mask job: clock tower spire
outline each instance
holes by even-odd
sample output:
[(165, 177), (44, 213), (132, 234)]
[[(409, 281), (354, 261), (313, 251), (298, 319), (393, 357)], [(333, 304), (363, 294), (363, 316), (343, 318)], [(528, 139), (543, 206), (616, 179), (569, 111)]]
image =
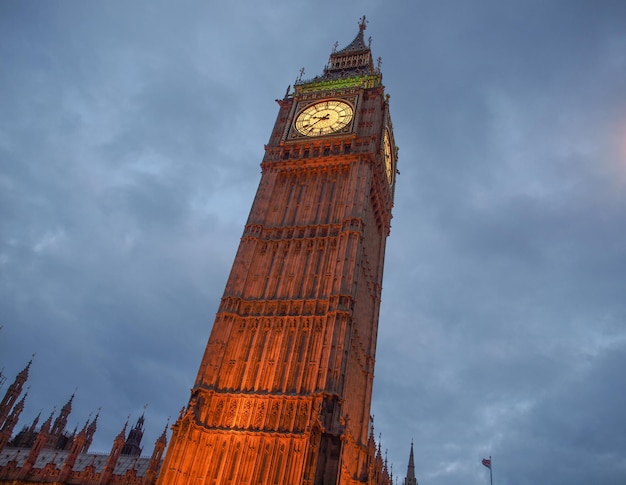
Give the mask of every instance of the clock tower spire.
[(369, 43), (364, 42), (365, 17), (361, 18), (357, 37), (345, 48), (333, 51), (322, 74), (309, 80), (298, 78), (292, 92), (279, 101), (279, 111), (261, 164), (262, 176), (187, 406), (173, 426), (173, 435), (159, 478), (159, 485), (180, 485), (200, 481), (207, 484), (350, 484), (387, 485), (385, 474), (372, 470), (370, 412), (386, 238), (389, 234), (397, 160), (388, 102), (378, 67), (374, 66)]

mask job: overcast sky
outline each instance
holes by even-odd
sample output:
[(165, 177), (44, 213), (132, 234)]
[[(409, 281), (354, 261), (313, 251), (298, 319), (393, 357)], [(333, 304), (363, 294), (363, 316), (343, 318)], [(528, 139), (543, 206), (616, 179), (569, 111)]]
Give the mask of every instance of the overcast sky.
[(359, 17), (367, 15), (374, 59), (380, 56), (400, 155), (395, 205), (387, 251), (372, 413), (399, 484), (406, 474), (410, 443), (414, 439), (416, 474), (421, 485), (487, 484), (490, 476), (480, 459), (492, 455), (494, 484), (626, 484), (626, 1), (529, 0), (201, 1), (0, 1), (0, 332), (0, 367), (11, 381), (34, 354), (27, 403), (18, 428), (64, 404), (76, 392), (69, 427), (80, 426), (101, 407), (99, 428), (91, 451), (107, 452), (128, 416), (133, 424), (147, 403), (144, 455), (168, 422), (186, 403), (260, 177), (260, 164), (278, 109), (275, 102), (305, 67), (305, 79), (321, 73), (336, 40), (342, 48), (357, 35)]

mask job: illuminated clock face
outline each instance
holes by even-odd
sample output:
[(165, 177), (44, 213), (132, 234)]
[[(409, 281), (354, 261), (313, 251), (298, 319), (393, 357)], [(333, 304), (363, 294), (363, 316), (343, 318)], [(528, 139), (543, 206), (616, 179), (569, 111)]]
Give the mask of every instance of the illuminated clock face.
[(393, 169), (393, 163), (391, 145), (390, 139), (388, 131), (385, 130), (383, 142), (383, 152), (387, 177), (390, 184), (392, 183)]
[(295, 123), (295, 127), (300, 134), (307, 136), (321, 136), (336, 132), (347, 126), (353, 118), (353, 110), (351, 105), (345, 102), (337, 100), (329, 100), (311, 105), (298, 114)]

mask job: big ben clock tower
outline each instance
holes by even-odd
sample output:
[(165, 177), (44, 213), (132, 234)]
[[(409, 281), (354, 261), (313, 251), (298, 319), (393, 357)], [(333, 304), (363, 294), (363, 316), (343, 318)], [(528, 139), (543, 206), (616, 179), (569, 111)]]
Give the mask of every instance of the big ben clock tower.
[(385, 246), (390, 227), (397, 161), (391, 120), (379, 66), (374, 66), (369, 43), (364, 41), (365, 17), (361, 18), (357, 36), (346, 48), (333, 51), (322, 75), (306, 81), (300, 77), (279, 103), (279, 112), (261, 165), (263, 173), (187, 406), (173, 427), (173, 436), (158, 479), (162, 485), (205, 484), (282, 484), (384, 484), (373, 463), (370, 412)]

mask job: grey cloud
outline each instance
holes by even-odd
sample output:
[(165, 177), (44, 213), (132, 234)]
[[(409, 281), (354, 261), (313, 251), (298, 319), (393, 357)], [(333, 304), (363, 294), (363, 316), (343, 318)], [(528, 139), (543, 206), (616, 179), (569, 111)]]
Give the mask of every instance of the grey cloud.
[(488, 479), (479, 459), (492, 454), (497, 483), (623, 483), (624, 440), (616, 431), (623, 423), (622, 376), (625, 308), (624, 163), (624, 7), (621, 3), (452, 1), (441, 2), (295, 5), (291, 2), (240, 2), (220, 6), (194, 2), (77, 4), (12, 2), (0, 6), (0, 57), (9, 74), (0, 78), (0, 321), (0, 367), (15, 374), (36, 351), (24, 422), (65, 402), (77, 386), (73, 425), (103, 406), (94, 449), (107, 452), (130, 412), (133, 420), (148, 402), (146, 450), (186, 401), (259, 178), (259, 164), (277, 111), (274, 103), (305, 65), (307, 77), (320, 73), (335, 40), (348, 44), (363, 13), (368, 16), (374, 56), (382, 56), (400, 159), (392, 232), (388, 242), (372, 413), (397, 477), (403, 478), (412, 437), (419, 483), (484, 483)]

